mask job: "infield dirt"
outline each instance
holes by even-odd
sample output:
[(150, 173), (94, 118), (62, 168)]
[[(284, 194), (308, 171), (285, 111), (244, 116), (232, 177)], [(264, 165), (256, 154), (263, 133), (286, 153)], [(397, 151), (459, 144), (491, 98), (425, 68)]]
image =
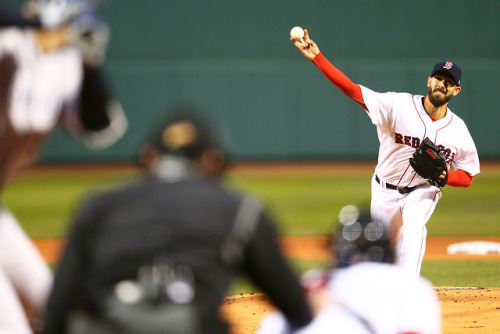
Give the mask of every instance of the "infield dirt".
[[(441, 305), (443, 317), (443, 334), (500, 333), (500, 288), (472, 288), (455, 290), (451, 288), (436, 288)], [(260, 321), (265, 314), (273, 310), (273, 305), (265, 295), (260, 293), (244, 295), (226, 297), (223, 305), (221, 309), (221, 316), (225, 318), (232, 326), (232, 334), (249, 334), (256, 333)]]

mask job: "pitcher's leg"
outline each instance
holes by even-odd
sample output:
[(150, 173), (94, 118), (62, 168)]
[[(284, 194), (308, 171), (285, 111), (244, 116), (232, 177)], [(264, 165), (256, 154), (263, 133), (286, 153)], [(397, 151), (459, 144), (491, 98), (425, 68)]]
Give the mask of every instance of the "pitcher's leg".
[(418, 189), (411, 193), (404, 199), (402, 209), (402, 219), (401, 238), (398, 249), (400, 254), (397, 263), (406, 268), (417, 275), (420, 275), (421, 266), (425, 252), (427, 232), (426, 224), (432, 215), (440, 197), (440, 193), (436, 193), (434, 189), (425, 188), (423, 189)]
[(402, 227), (400, 232), (400, 236), (398, 246), (398, 251), (399, 255), (397, 261), (397, 263), (412, 272), (418, 275), (420, 274), (421, 266), (426, 247), (426, 242), (427, 230), (425, 226), (420, 223), (407, 218)]

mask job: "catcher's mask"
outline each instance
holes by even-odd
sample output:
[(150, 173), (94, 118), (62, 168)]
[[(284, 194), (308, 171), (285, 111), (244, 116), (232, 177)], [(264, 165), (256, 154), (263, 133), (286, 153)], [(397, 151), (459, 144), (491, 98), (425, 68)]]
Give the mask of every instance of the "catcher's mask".
[(349, 205), (341, 209), (339, 216), (338, 226), (333, 241), (333, 249), (336, 261), (336, 266), (340, 268), (346, 267), (359, 262), (370, 262), (393, 263), (395, 259), (394, 249), (391, 240), (391, 232), (385, 225), (378, 221), (372, 219), (369, 214), (361, 213), (359, 209), (353, 205)]

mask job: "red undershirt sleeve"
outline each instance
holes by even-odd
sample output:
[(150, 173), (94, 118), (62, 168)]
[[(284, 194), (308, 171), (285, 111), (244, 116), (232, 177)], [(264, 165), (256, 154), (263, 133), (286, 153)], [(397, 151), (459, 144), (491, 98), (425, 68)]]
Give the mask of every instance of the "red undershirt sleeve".
[(361, 88), (358, 84), (353, 83), (347, 76), (330, 63), (326, 57), (320, 52), (312, 61), (329, 80), (340, 89), (343, 93), (351, 98), (356, 102), (362, 106), (366, 111), (367, 109), (363, 99)]
[(447, 185), (449, 185), (455, 187), (467, 187), (471, 185), (473, 181), (473, 176), (470, 175), (470, 174), (463, 170), (458, 170), (456, 171), (450, 171), (448, 177)]

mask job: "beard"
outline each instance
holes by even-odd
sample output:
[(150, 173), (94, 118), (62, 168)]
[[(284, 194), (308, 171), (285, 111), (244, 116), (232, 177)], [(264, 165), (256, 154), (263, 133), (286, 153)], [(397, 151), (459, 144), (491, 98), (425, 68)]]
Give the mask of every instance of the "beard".
[(438, 93), (435, 93), (439, 91), (440, 90), (435, 89), (434, 92), (431, 87), (429, 87), (428, 92), (429, 101), (436, 107), (440, 107), (446, 104), (451, 100), (452, 96), (452, 95), (447, 96), (445, 91), (441, 91), (444, 94), (442, 95)]

